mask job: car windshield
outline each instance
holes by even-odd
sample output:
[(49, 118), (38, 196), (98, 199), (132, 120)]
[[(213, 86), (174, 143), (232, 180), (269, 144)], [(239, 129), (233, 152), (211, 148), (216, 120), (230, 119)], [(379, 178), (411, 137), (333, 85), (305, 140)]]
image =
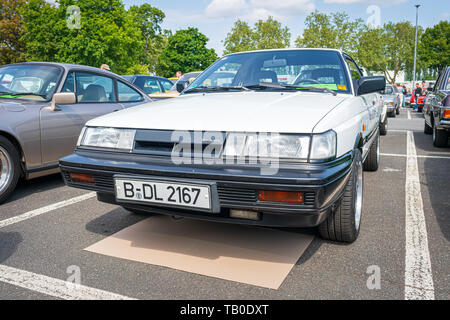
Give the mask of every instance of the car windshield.
[(13, 65), (5, 66), (0, 68), (0, 98), (2, 98), (36, 100), (47, 100), (51, 99), (62, 74), (62, 70), (58, 67), (45, 65), (36, 65), (24, 64), (22, 65)]
[(186, 92), (216, 89), (248, 89), (275, 90), (308, 90), (326, 92), (351, 93), (348, 81), (341, 57), (337, 51), (321, 50), (275, 50), (234, 54), (226, 56), (218, 60), (192, 83)]
[(181, 78), (175, 82), (170, 90), (171, 91), (177, 91), (176, 86), (177, 82), (180, 81), (187, 81), (190, 83), (192, 83), (196, 77), (197, 78), (201, 73), (202, 72), (190, 72), (181, 76)]

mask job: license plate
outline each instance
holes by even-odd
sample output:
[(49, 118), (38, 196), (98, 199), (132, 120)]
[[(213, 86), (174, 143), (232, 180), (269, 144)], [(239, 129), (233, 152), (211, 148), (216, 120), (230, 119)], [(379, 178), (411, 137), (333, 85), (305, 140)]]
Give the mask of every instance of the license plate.
[(210, 186), (206, 185), (189, 184), (174, 182), (166, 182), (150, 180), (139, 180), (115, 178), (116, 200), (139, 202), (166, 205), (178, 207), (187, 207), (205, 209), (211, 210), (211, 195)]

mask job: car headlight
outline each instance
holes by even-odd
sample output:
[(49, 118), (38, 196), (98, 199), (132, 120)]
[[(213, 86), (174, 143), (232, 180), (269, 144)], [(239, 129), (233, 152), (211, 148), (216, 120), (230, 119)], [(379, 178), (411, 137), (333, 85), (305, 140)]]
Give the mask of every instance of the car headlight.
[(87, 127), (82, 130), (77, 147), (88, 147), (101, 148), (114, 149), (122, 151), (131, 151), (133, 148), (135, 133), (136, 135), (136, 130), (128, 129), (106, 128), (102, 127)]
[(326, 132), (321, 134), (317, 134), (313, 135), (312, 140), (311, 151), (310, 156), (310, 160), (325, 160), (335, 158), (336, 154), (336, 146), (337, 144), (336, 133), (332, 130)]
[(229, 157), (260, 157), (264, 158), (268, 157), (272, 158), (307, 159), (309, 150), (310, 136), (306, 135), (277, 134), (273, 133), (248, 134), (244, 133), (229, 133), (227, 139), (224, 150), (224, 156)]

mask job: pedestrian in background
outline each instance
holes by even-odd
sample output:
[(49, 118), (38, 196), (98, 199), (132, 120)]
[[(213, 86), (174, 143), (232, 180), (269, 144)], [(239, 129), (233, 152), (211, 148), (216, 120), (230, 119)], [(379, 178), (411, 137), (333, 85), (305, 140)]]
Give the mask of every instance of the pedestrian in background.
[(415, 102), (413, 109), (416, 111), (418, 110), (418, 99), (422, 94), (422, 87), (420, 87), (419, 83), (416, 83), (416, 89), (414, 90)]
[(182, 74), (182, 72), (180, 71), (178, 71), (176, 72), (176, 76), (179, 80), (181, 78)]
[(109, 65), (105, 64), (102, 64), (100, 68), (101, 70), (110, 71), (110, 69)]

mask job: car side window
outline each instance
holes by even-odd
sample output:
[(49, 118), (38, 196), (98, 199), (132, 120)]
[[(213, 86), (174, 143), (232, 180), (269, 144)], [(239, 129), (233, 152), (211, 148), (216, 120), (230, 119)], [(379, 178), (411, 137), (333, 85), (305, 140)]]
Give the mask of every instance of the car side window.
[(361, 78), (361, 74), (359, 69), (354, 62), (350, 59), (346, 58), (346, 61), (349, 67), (351, 74), (353, 80), (358, 80)]
[(164, 91), (170, 91), (173, 86), (173, 84), (169, 81), (162, 80), (161, 82), (160, 80), (161, 87), (162, 87)]
[(142, 101), (143, 99), (140, 93), (134, 89), (124, 83), (120, 81), (117, 81), (118, 99), (119, 102), (135, 102)]
[(115, 101), (113, 79), (108, 77), (91, 73), (85, 72), (76, 72), (75, 76), (76, 80), (76, 93), (78, 102), (90, 103), (113, 102)]
[(74, 73), (70, 71), (66, 78), (63, 88), (62, 87), (61, 92), (75, 92), (75, 84)]
[(147, 79), (144, 84), (144, 88), (143, 88), (145, 93), (150, 94), (157, 93), (161, 92), (161, 89), (159, 85), (157, 80)]

